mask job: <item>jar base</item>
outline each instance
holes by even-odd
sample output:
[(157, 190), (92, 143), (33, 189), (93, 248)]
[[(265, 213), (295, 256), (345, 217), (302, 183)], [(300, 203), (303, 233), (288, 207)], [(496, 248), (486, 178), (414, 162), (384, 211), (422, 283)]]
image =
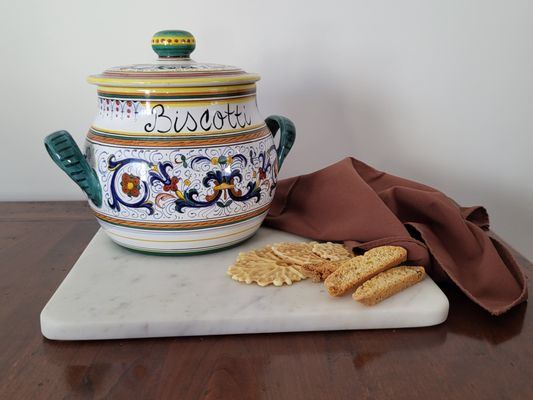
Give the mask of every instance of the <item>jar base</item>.
[(245, 221), (235, 224), (206, 229), (173, 231), (165, 230), (147, 230), (115, 225), (99, 219), (98, 221), (103, 229), (113, 242), (130, 250), (146, 254), (180, 256), (197, 255), (215, 252), (236, 246), (250, 238), (256, 233), (265, 217), (266, 213)]

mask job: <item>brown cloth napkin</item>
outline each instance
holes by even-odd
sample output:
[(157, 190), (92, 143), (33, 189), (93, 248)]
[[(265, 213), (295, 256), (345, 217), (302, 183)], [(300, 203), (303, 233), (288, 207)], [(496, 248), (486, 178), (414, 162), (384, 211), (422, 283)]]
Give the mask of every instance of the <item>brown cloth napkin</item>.
[(408, 248), (408, 262), (425, 266), (428, 273), (435, 281), (451, 280), (473, 301), (494, 315), (499, 315), (527, 299), (526, 277), (504, 244), (488, 234), (489, 223), (487, 211), (481, 207), (462, 208), (441, 192), (425, 185), (379, 171), (353, 158), (347, 158), (314, 173), (282, 180), (278, 184), (274, 200), (265, 222), (268, 226), (318, 240), (342, 241), (347, 245), (365, 250), (382, 245), (396, 245)]

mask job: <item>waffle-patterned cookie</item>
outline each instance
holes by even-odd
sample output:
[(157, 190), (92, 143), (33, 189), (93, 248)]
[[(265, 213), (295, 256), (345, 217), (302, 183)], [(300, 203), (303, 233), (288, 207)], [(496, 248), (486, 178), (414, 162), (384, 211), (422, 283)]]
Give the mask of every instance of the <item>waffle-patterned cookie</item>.
[(353, 255), (352, 252), (347, 249), (341, 244), (329, 242), (323, 243), (314, 243), (312, 247), (312, 252), (324, 259), (331, 261), (339, 261), (348, 259), (354, 256)]
[(313, 253), (312, 249), (315, 242), (306, 243), (302, 242), (284, 242), (272, 245), (272, 251), (279, 257), (286, 262), (301, 265), (324, 262), (325, 260), (314, 253)]
[(272, 284), (276, 286), (280, 286), (284, 284), (290, 285), (294, 282), (306, 279), (306, 277), (298, 267), (284, 261), (272, 252), (271, 246), (267, 246), (261, 249), (244, 252), (239, 254), (235, 263), (228, 268), (227, 273), (235, 280), (249, 284), (254, 282), (261, 286), (266, 286)]

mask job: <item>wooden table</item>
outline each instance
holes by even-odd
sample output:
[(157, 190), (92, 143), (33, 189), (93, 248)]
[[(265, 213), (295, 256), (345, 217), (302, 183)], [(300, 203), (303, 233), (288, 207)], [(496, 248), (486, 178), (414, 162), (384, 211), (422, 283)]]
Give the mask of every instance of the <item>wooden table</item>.
[[(0, 203), (0, 399), (110, 398), (115, 399), (216, 399), (220, 398), (237, 399), (415, 399), (533, 399), (533, 314), (524, 303), (501, 317), (491, 317), (452, 286), (442, 287), (450, 301), (450, 315), (444, 324), (429, 328), (362, 331), (321, 332), (76, 342), (56, 342), (45, 339), (40, 333), (39, 316), (41, 310), (98, 229), (97, 222), (84, 202), (41, 202), (37, 203)], [(532, 264), (515, 252), (517, 259), (531, 274)]]

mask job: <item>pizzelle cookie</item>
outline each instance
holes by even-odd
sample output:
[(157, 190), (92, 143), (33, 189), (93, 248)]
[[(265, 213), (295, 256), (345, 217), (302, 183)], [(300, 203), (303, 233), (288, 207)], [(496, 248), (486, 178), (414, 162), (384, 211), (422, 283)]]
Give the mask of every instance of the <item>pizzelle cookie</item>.
[(235, 280), (249, 284), (254, 282), (261, 286), (266, 286), (272, 284), (276, 286), (280, 286), (284, 284), (290, 285), (294, 282), (307, 278), (300, 270), (298, 266), (287, 263), (273, 253), (271, 246), (266, 246), (264, 248), (247, 252), (239, 253), (236, 262), (228, 268), (227, 273)]
[(285, 242), (272, 245), (272, 251), (279, 257), (286, 262), (301, 265), (325, 262), (325, 260), (314, 253), (313, 253), (312, 249), (315, 242), (306, 243), (300, 242)]
[(312, 246), (312, 252), (324, 259), (331, 261), (339, 261), (348, 259), (354, 256), (353, 254), (341, 244), (329, 242), (324, 243), (314, 243)]
[(352, 296), (354, 300), (358, 301), (366, 305), (374, 305), (399, 292), (421, 281), (425, 276), (425, 271), (423, 267), (419, 266), (399, 266), (380, 273), (359, 286)]
[(227, 273), (235, 280), (249, 284), (254, 282), (261, 286), (272, 284), (279, 286), (285, 284), (290, 285), (294, 282), (310, 277), (316, 282), (326, 279), (330, 274), (339, 268), (341, 264), (354, 256), (342, 245), (329, 242), (325, 243), (309, 242), (284, 242), (267, 246), (263, 248), (241, 253), (237, 256), (235, 263), (228, 268)]
[(351, 289), (359, 286), (364, 282), (381, 272), (398, 265), (406, 260), (407, 256), (407, 250), (398, 246), (379, 246), (368, 251), (362, 256), (358, 256), (344, 262), (337, 270), (332, 273), (325, 279), (324, 284), (331, 296), (339, 296)]

